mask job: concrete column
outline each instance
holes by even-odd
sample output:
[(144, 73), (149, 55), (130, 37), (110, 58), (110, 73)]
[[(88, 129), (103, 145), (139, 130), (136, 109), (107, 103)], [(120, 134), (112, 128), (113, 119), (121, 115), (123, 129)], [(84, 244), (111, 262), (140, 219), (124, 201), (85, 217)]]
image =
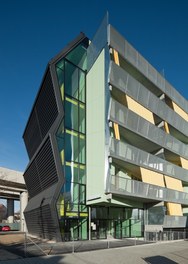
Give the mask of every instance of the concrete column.
[(22, 192), (20, 195), (20, 231), (27, 232), (27, 229), (24, 215), (23, 213), (27, 205), (28, 201), (28, 192)]
[(7, 219), (8, 223), (13, 223), (14, 221), (14, 200), (12, 199), (7, 199)]

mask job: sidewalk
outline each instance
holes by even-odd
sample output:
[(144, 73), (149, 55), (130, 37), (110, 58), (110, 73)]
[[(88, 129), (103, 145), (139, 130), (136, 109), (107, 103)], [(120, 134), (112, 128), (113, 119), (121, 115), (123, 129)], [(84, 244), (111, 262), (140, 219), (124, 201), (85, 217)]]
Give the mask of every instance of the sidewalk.
[[(21, 259), (17, 259), (6, 261), (0, 261), (0, 264), (76, 264), (116, 264), (114, 263), (123, 264), (144, 264), (148, 263), (153, 264), (188, 264), (188, 241), (179, 241), (177, 242), (163, 242), (155, 244), (143, 245), (128, 247), (117, 248), (85, 252), (71, 254), (55, 255), (51, 256), (27, 258)], [(1, 251), (0, 254), (1, 257)]]

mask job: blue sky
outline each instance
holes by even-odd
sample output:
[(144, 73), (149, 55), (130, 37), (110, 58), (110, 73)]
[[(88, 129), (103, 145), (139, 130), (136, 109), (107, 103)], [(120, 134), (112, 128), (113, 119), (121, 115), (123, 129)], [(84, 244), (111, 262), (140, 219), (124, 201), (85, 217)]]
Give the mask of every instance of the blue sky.
[(123, 1), (121, 0), (105, 0), (81, 1), (75, 0), (67, 1), (59, 0), (47, 1), (37, 0), (27, 1), (15, 0), (9, 0), (5, 1), (1, 1), (0, 8), (0, 88), (1, 93), (0, 114), (0, 166), (22, 171), (27, 167), (28, 159), (27, 154), (22, 139), (22, 135), (46, 66), (49, 60), (54, 56), (69, 42), (82, 31), (91, 39), (107, 10), (109, 11), (110, 23), (160, 72), (164, 71), (166, 79), (185, 97), (188, 98), (188, 69), (187, 65), (188, 57), (188, 1), (184, 0), (152, 0), (154, 1), (142, 0)]

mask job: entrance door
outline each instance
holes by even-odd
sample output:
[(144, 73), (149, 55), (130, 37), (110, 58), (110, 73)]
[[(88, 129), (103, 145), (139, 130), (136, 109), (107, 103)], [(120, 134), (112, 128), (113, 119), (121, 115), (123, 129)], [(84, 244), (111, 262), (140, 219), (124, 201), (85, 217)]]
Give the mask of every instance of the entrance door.
[(115, 231), (114, 229), (115, 232), (114, 237), (117, 239), (121, 239), (122, 237), (122, 224), (121, 220), (115, 220), (114, 223), (114, 227)]
[(104, 220), (94, 220), (91, 225), (91, 233), (92, 239), (106, 239), (107, 237), (107, 235), (106, 228), (107, 230), (106, 223), (108, 221)]
[(78, 219), (77, 219), (71, 218), (73, 219), (66, 219), (65, 224), (65, 241), (76, 240), (78, 240), (79, 236), (78, 227)]

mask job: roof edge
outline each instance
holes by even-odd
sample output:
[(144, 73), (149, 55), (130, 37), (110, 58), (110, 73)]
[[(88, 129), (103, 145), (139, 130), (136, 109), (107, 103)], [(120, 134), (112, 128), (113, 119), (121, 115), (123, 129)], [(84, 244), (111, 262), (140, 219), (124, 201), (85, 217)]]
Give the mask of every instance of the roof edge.
[(65, 46), (58, 54), (49, 61), (49, 64), (53, 64), (57, 62), (60, 58), (66, 56), (67, 53), (72, 49), (80, 43), (78, 42), (80, 42), (86, 38), (87, 38), (85, 34), (83, 32), (79, 32), (81, 33), (74, 39)]

